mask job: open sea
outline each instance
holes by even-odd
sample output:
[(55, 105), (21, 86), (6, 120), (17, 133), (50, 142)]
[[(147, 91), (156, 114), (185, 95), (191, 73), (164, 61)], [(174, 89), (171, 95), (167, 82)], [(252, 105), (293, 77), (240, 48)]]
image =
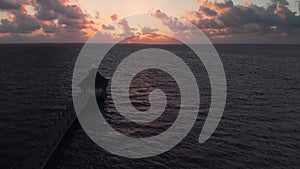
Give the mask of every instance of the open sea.
[[(210, 88), (207, 75), (201, 65), (197, 65), (179, 46), (173, 45), (164, 46), (179, 55), (185, 56), (185, 61), (189, 63), (195, 74), (202, 78), (200, 83), (201, 103), (199, 114), (196, 123), (186, 138), (179, 144), (167, 152), (154, 157), (139, 159), (130, 159), (111, 154), (93, 143), (82, 129), (79, 123), (75, 121), (54, 152), (44, 168), (49, 169), (96, 169), (100, 168), (125, 169), (152, 169), (156, 168), (165, 169), (169, 168), (173, 169), (240, 168), (256, 169), (261, 168), (292, 168), (296, 169), (300, 168), (300, 45), (222, 45), (214, 45), (223, 63), (227, 80), (227, 100), (225, 110), (221, 121), (215, 132), (209, 140), (202, 144), (198, 144), (198, 138), (210, 106)], [(38, 145), (43, 135), (47, 135), (51, 127), (61, 114), (72, 101), (72, 76), (75, 63), (83, 44), (0, 44), (0, 169), (10, 169), (19, 161), (23, 159), (27, 151)], [(171, 113), (177, 111), (176, 103), (178, 103), (176, 88), (171, 87), (174, 81), (165, 78), (166, 75), (162, 72), (148, 71), (141, 74), (140, 81), (159, 82), (159, 86), (164, 88), (169, 93), (170, 101), (169, 114), (165, 115), (166, 118), (147, 126), (137, 126), (131, 122), (123, 119), (114, 111), (112, 98), (108, 91), (105, 117), (115, 129), (123, 134), (133, 137), (146, 137), (158, 134), (169, 128), (176, 117)], [(140, 86), (137, 80), (132, 83), (131, 98), (135, 107), (140, 110), (145, 110), (150, 106), (144, 97), (149, 95), (149, 90)], [(123, 45), (111, 61), (114, 61), (138, 47), (138, 45)], [(150, 76), (154, 74), (155, 78)]]

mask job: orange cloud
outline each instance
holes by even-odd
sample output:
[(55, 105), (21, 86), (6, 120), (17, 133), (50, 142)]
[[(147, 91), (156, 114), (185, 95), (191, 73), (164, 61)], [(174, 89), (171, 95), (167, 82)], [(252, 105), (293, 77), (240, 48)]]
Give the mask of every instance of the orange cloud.
[(173, 38), (171, 38), (165, 35), (158, 34), (152, 33), (148, 33), (150, 34), (138, 34), (128, 38), (122, 41), (121, 43), (130, 44), (180, 44), (181, 42)]
[(197, 0), (197, 3), (201, 6), (203, 6), (215, 11), (219, 14), (227, 11), (230, 10), (231, 7), (234, 6), (233, 1), (229, 0), (225, 0), (220, 2), (214, 2), (206, 0)]

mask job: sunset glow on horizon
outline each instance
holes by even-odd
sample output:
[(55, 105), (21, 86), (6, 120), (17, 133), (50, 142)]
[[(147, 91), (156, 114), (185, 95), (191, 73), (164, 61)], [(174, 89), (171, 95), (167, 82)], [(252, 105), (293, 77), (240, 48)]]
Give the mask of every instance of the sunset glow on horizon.
[[(95, 34), (99, 30), (103, 30), (105, 37), (105, 42), (109, 42), (109, 38), (123, 38), (129, 35), (135, 35), (142, 38), (145, 44), (150, 35), (142, 35), (146, 30), (154, 33), (161, 29), (180, 32), (182, 24), (176, 20), (175, 16), (195, 25), (206, 34), (213, 43), (287, 43), (300, 44), (300, 17), (297, 10), (296, 0), (268, 0), (264, 1), (252, 0), (221, 0), (217, 1), (203, 0), (188, 0), (183, 2), (182, 0), (147, 0), (143, 1), (137, 0), (129, 0), (125, 1), (113, 0), (110, 1), (97, 0), (0, 0), (0, 43), (82, 43)], [(147, 13), (158, 20), (150, 23), (146, 20), (140, 19), (127, 21), (121, 18), (141, 13)], [(112, 27), (113, 22), (119, 22)]]

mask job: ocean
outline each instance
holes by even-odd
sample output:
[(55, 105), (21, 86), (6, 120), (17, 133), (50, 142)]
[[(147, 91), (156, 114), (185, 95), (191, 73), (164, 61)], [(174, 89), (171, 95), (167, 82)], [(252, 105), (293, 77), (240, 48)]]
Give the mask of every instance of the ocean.
[[(227, 100), (224, 113), (221, 121), (213, 136), (206, 142), (199, 145), (198, 138), (210, 106), (210, 89), (207, 75), (202, 66), (197, 64), (187, 55), (185, 59), (201, 78), (200, 92), (201, 96), (201, 104), (199, 113), (196, 123), (185, 139), (169, 151), (154, 157), (139, 159), (130, 159), (112, 154), (97, 146), (85, 133), (76, 120), (54, 152), (44, 168), (49, 169), (60, 169), (131, 168), (135, 169), (144, 168), (200, 169), (205, 168), (300, 168), (300, 161), (300, 46), (294, 45), (231, 45), (217, 44), (215, 47), (223, 63), (227, 80)], [(75, 63), (83, 44), (0, 44), (0, 76), (1, 80), (0, 101), (1, 110), (0, 117), (0, 165), (2, 169), (10, 169), (19, 161), (23, 159), (26, 152), (39, 144), (41, 137), (47, 133), (53, 124), (72, 101), (72, 76)], [(165, 118), (147, 126), (138, 126), (121, 118), (112, 106), (113, 102), (109, 93), (107, 101), (105, 117), (116, 130), (131, 137), (147, 137), (159, 134), (171, 126), (176, 116), (171, 113), (177, 111), (176, 103), (178, 103), (176, 91), (172, 86), (174, 81), (165, 78), (165, 74), (161, 72), (151, 71), (141, 73), (141, 79), (146, 76), (148, 81), (155, 81), (170, 94), (170, 106)], [(138, 80), (133, 83), (131, 96), (137, 109), (144, 110), (150, 106), (144, 97), (148, 95), (149, 91), (140, 86)], [(123, 45), (119, 54), (115, 54), (110, 62), (115, 60), (135, 49), (139, 45)], [(184, 56), (181, 48), (175, 45), (168, 45), (164, 47)], [(158, 77), (150, 78), (154, 74)]]

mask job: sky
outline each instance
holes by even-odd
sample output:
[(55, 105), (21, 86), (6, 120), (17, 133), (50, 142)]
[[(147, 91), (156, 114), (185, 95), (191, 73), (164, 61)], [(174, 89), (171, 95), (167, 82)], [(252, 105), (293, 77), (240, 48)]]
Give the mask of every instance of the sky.
[[(117, 38), (121, 40), (129, 36), (134, 36), (135, 43), (173, 43), (163, 36), (157, 36), (149, 35), (149, 33), (165, 32), (167, 36), (178, 35), (179, 34), (192, 40), (193, 36), (193, 30), (188, 30), (187, 24), (193, 24), (199, 29), (214, 43), (266, 43), (289, 44), (300, 44), (300, 18), (297, 0), (189, 0), (91, 0), (0, 0), (0, 43), (84, 43), (98, 31), (99, 38), (105, 43), (114, 42)], [(142, 13), (147, 13), (149, 17), (145, 18), (140, 17), (129, 17)]]

